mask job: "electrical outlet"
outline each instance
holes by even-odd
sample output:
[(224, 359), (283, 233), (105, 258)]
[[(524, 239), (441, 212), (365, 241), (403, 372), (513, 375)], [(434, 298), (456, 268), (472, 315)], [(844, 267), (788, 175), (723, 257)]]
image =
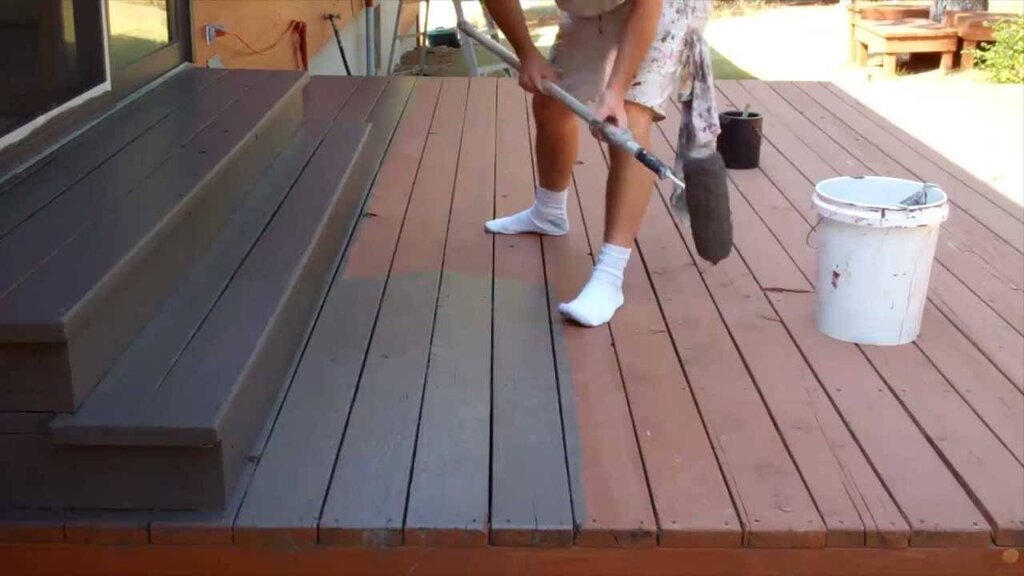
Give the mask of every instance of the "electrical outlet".
[(218, 24), (207, 24), (205, 27), (205, 33), (206, 41), (208, 45), (212, 44), (215, 41), (217, 32), (220, 31), (222, 32), (226, 30), (225, 26)]

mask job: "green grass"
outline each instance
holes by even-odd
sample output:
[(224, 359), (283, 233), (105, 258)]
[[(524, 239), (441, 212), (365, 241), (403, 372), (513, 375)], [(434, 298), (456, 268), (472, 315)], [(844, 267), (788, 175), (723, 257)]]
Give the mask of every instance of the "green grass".
[(711, 52), (715, 78), (717, 80), (739, 80), (756, 79), (756, 77), (747, 71), (735, 64), (712, 47)]

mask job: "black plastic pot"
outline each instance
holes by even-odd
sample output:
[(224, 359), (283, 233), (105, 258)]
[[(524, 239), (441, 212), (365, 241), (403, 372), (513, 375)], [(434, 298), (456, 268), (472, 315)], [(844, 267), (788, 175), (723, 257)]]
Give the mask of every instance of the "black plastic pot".
[(751, 112), (745, 117), (743, 111), (728, 111), (720, 114), (721, 133), (718, 138), (717, 147), (727, 168), (734, 169), (750, 169), (757, 168), (759, 164), (762, 135), (763, 118), (760, 114)]

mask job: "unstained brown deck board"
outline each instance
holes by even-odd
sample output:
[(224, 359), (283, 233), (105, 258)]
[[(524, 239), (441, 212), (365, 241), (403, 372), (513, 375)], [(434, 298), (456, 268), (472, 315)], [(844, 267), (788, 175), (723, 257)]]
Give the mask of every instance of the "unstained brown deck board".
[[(937, 366), (989, 423), (1011, 448), (1024, 442), (1024, 433), (1018, 432), (1024, 425), (1024, 398), (1013, 390), (1021, 385), (1009, 380), (976, 348), (965, 340), (958, 327), (937, 310), (933, 303), (927, 303), (925, 321), (928, 328), (923, 330), (918, 344)], [(764, 181), (757, 171), (734, 171), (731, 178), (742, 188), (750, 186), (748, 197), (760, 205), (763, 212), (773, 214), (779, 223), (773, 231), (779, 239), (787, 238), (790, 245), (796, 246), (806, 234), (807, 229), (818, 217), (813, 207), (806, 199), (813, 193), (813, 184), (778, 151), (773, 142), (790, 147), (790, 153), (805, 160), (804, 167), (820, 161), (784, 128), (770, 132), (770, 140), (762, 144), (761, 171), (789, 200), (790, 207), (775, 194), (763, 194)], [(814, 269), (814, 251), (801, 248), (790, 253), (806, 272)], [(1011, 355), (1008, 351), (1004, 356), (1008, 362)]]
[[(824, 392), (742, 259), (732, 257), (713, 267), (701, 262), (696, 264), (719, 311), (747, 364), (828, 529), (827, 546), (862, 546), (902, 547), (909, 543), (909, 529), (897, 506), (890, 497)], [(670, 216), (661, 205), (656, 204), (647, 218), (641, 241), (649, 267), (657, 265), (648, 246), (674, 242)], [(662, 133), (655, 135), (654, 151), (665, 158), (673, 155), (668, 135), (678, 131), (678, 110), (669, 109)], [(672, 285), (662, 287), (664, 274), (652, 274), (655, 286), (667, 298), (673, 298)], [(687, 223), (677, 219), (676, 226), (687, 242), (691, 233)], [(677, 250), (685, 256), (681, 259), (693, 265), (686, 252)], [(670, 193), (662, 187), (661, 194), (667, 200)]]
[[(911, 524), (911, 544), (915, 546), (942, 545), (978, 546), (991, 542), (985, 521), (953, 474), (932, 447), (927, 435), (919, 429), (873, 366), (857, 347), (831, 340), (809, 327), (813, 314), (813, 294), (771, 292), (769, 298), (850, 427)], [(759, 213), (764, 220), (760, 227), (761, 242), (785, 242), (784, 238), (774, 236), (772, 232), (783, 227), (775, 212), (764, 210)], [(806, 242), (787, 242), (785, 248), (789, 254), (811, 251)], [(799, 272), (805, 280), (814, 273), (811, 267)], [(917, 349), (912, 347), (898, 352), (905, 355), (912, 354)], [(807, 263), (810, 258), (794, 256), (794, 261)], [(809, 233), (812, 228), (805, 222), (802, 231)], [(795, 164), (807, 156), (790, 158)], [(901, 381), (890, 381), (887, 385), (898, 386)], [(773, 189), (756, 191), (762, 195)], [(927, 369), (934, 370), (929, 362)]]
[[(929, 298), (932, 303), (953, 320), (959, 329), (1005, 374), (1020, 387), (1024, 381), (1024, 363), (1020, 362), (1020, 354), (1024, 347), (1024, 337), (943, 266), (940, 264), (933, 266)], [(805, 176), (806, 181), (790, 180), (781, 188), (794, 208), (807, 214), (808, 221), (818, 218), (807, 200), (813, 190), (813, 182), (840, 175), (832, 166), (826, 163), (817, 147), (813, 149), (804, 144), (786, 122), (769, 114), (766, 118), (766, 148), (770, 157), (773, 144), (797, 170)], [(749, 102), (758, 105), (761, 101), (736, 82), (724, 82), (719, 85), (720, 90), (735, 106), (742, 107)], [(828, 146), (819, 136), (821, 148), (834, 150), (836, 146)], [(794, 256), (798, 261), (805, 249), (801, 248)], [(778, 230), (791, 230), (787, 227), (779, 227)], [(771, 173), (767, 165), (765, 171)]]
[[(715, 436), (716, 424), (711, 422), (707, 406), (697, 407), (701, 400), (691, 373), (684, 373), (673, 345), (671, 320), (666, 321), (650, 283), (643, 259), (637, 252), (627, 268), (624, 289), (630, 299), (611, 322), (612, 334), (630, 405), (660, 530), (660, 541), (663, 546), (715, 547), (740, 545), (745, 539), (769, 546), (769, 533), (789, 531), (792, 525), (773, 522), (771, 513), (765, 514), (762, 527), (746, 523), (745, 514), (763, 512), (756, 502), (746, 509), (735, 510), (732, 502), (743, 500), (727, 470), (721, 470), (713, 448), (722, 439)], [(608, 170), (598, 144), (581, 124), (581, 163), (574, 174), (592, 252), (596, 254), (602, 243), (604, 212), (603, 192)], [(806, 505), (800, 513), (809, 511), (817, 519), (805, 491), (792, 493), (785, 486), (780, 497), (795, 508)], [(799, 526), (792, 532), (805, 532), (806, 526)], [(800, 504), (793, 504), (788, 499), (799, 500), (805, 498)]]
[[(853, 110), (861, 113), (884, 132), (872, 132), (869, 136), (877, 145), (889, 140), (894, 146), (892, 154), (896, 155), (899, 147), (906, 147), (922, 157), (908, 156), (911, 160), (923, 167), (931, 167), (942, 172), (937, 172), (939, 179), (945, 173), (1006, 213), (1012, 219), (1024, 224), (1024, 207), (1008, 197), (941, 154), (929, 147), (920, 140), (894, 125), (879, 114), (837, 85), (829, 83), (802, 83), (801, 87), (813, 95), (822, 94), (821, 90), (828, 90)], [(1013, 245), (1020, 249), (1024, 248), (1024, 231), (1018, 226), (1016, 231), (1011, 221), (1006, 220), (1004, 216), (994, 215), (990, 218), (981, 218), (989, 226), (999, 229)], [(987, 207), (981, 206), (976, 215), (990, 211)], [(887, 139), (886, 134), (895, 138), (895, 141)], [(954, 187), (960, 185), (954, 182)]]

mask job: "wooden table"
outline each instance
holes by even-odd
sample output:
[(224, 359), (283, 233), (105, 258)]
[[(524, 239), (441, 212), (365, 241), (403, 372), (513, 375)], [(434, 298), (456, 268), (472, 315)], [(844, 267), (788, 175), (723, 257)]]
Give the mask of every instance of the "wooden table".
[(857, 45), (857, 63), (866, 66), (869, 53), (881, 53), (883, 57), (883, 68), (887, 75), (895, 75), (898, 54), (928, 53), (937, 52), (942, 53), (941, 69), (948, 72), (952, 70), (958, 43), (957, 30), (925, 19), (905, 19), (889, 21), (861, 21), (856, 25), (855, 38)]

